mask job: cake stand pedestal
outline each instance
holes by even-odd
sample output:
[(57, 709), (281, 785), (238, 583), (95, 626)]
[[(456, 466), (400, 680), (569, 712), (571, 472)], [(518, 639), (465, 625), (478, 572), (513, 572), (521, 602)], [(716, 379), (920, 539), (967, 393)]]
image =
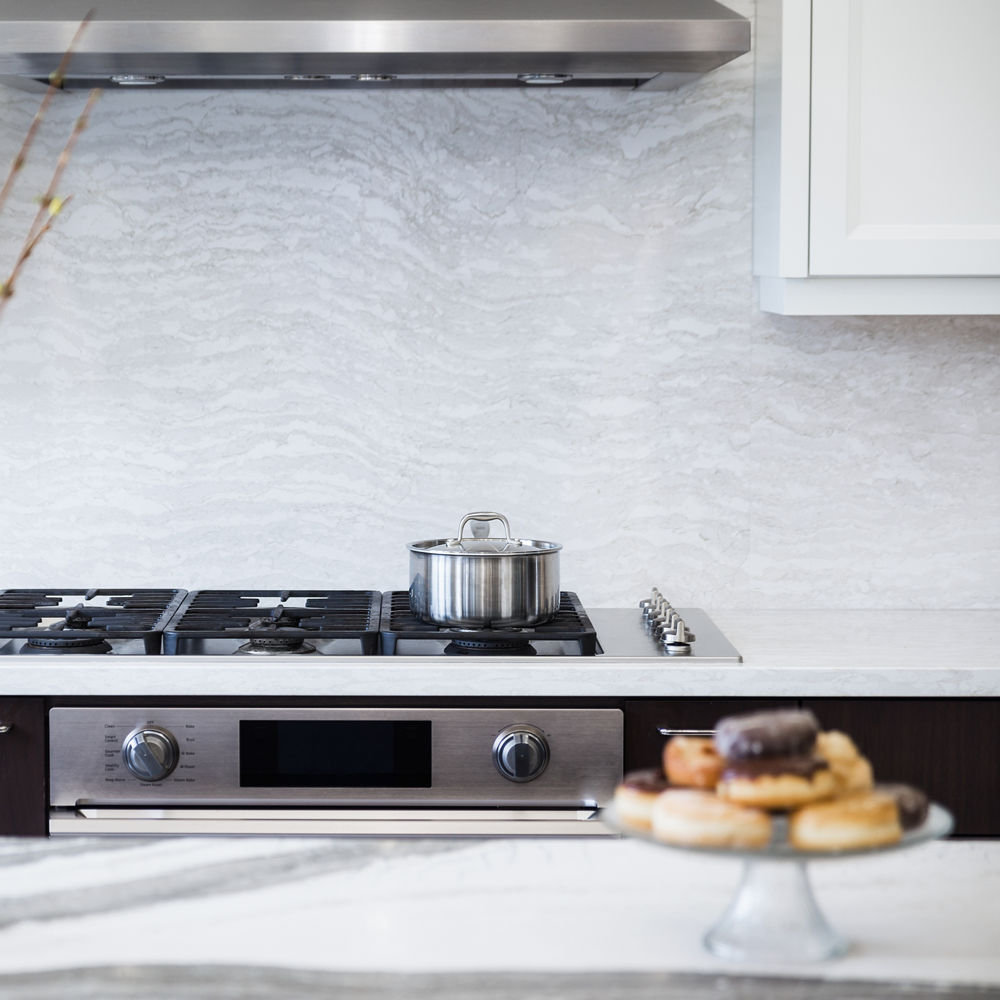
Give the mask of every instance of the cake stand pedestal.
[(830, 926), (816, 902), (809, 879), (807, 864), (803, 861), (744, 859), (741, 883), (730, 904), (719, 920), (705, 935), (703, 941), (708, 951), (722, 958), (740, 960), (817, 961), (836, 957), (846, 952), (849, 943)]

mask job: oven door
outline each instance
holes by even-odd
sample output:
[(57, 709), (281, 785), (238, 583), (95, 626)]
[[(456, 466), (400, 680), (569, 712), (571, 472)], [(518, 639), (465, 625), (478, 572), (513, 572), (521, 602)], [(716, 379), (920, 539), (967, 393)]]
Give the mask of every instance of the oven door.
[(489, 708), (200, 708), (55, 707), (49, 712), (50, 834), (166, 834), (404, 836), (595, 835), (606, 831), (595, 815), (612, 797), (623, 767), (623, 713), (617, 709)]

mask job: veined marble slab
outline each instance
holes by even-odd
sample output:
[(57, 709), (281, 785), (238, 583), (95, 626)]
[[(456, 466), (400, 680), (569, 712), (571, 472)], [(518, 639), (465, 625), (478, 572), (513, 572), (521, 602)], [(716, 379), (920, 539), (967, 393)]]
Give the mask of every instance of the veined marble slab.
[(743, 663), (694, 665), (678, 658), (623, 660), (608, 656), (469, 659), (436, 657), (272, 657), (261, 659), (225, 656), (130, 657), (0, 656), (0, 695), (194, 696), (199, 695), (387, 697), (780, 697), (1000, 697), (1000, 611), (710, 611), (710, 615), (743, 656)]
[(367, 973), (288, 969), (270, 967), (129, 965), (0, 976), (0, 984), (5, 1000), (62, 1000), (70, 994), (77, 1000), (174, 1000), (179, 996), (192, 1000), (328, 1000), (332, 997), (362, 997), (367, 1000), (501, 1000), (519, 996), (548, 1000), (724, 1000), (760, 998), (771, 1000), (961, 1000), (998, 1000), (1000, 989), (989, 985), (864, 981), (825, 981), (813, 979), (689, 973), (574, 972), (536, 973), (490, 971), (487, 977), (480, 973)]
[[(361, 841), (313, 839), (179, 839), (171, 840), (0, 840), (0, 995), (20, 997), (33, 975), (89, 968), (100, 981), (133, 981), (157, 974), (169, 981), (171, 967), (207, 967), (222, 982), (222, 968), (267, 968), (274, 984), (284, 970), (381, 975), (490, 972), (604, 976), (623, 974), (615, 996), (646, 996), (655, 976), (670, 973), (933, 983), (1000, 984), (1000, 842), (940, 841), (906, 850), (810, 865), (819, 904), (834, 927), (854, 942), (845, 958), (817, 964), (733, 963), (709, 955), (700, 940), (725, 907), (739, 882), (739, 862), (703, 857), (629, 840)], [(864, 995), (845, 987), (843, 997)]]

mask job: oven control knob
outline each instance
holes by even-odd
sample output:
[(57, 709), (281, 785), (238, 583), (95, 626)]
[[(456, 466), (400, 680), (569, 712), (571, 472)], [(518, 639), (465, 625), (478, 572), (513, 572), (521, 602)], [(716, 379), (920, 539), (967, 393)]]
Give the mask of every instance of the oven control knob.
[(129, 771), (139, 778), (146, 781), (158, 781), (167, 777), (177, 766), (179, 754), (178, 742), (168, 730), (154, 727), (142, 727), (130, 733), (123, 744), (122, 753), (124, 762)]
[(537, 778), (545, 769), (549, 760), (549, 748), (543, 733), (535, 727), (527, 724), (520, 724), (505, 728), (496, 737), (492, 750), (494, 762), (501, 775), (511, 781), (524, 782)]

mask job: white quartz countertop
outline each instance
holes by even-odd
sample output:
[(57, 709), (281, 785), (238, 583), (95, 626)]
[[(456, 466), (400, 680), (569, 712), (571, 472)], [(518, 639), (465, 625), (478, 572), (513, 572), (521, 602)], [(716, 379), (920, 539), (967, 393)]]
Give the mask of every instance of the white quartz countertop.
[(743, 657), (743, 663), (697, 663), (669, 657), (635, 660), (610, 657), (459, 658), (431, 657), (233, 657), (229, 656), (115, 657), (20, 656), (0, 657), (0, 695), (139, 696), (175, 696), (508, 697), (834, 696), (961, 697), (1000, 696), (1000, 610), (910, 611), (889, 610), (749, 611), (706, 610)]
[[(816, 895), (829, 922), (853, 943), (845, 957), (824, 962), (734, 962), (713, 957), (702, 948), (701, 936), (723, 911), (739, 882), (739, 860), (700, 856), (633, 840), (516, 838), (503, 840), (270, 838), (109, 840), (105, 839), (0, 840), (0, 995), (10, 1000), (64, 995), (119, 997), (124, 986), (198, 979), (208, 996), (332, 996), (337, 976), (445, 975), (429, 996), (488, 996), (484, 991), (450, 992), (446, 984), (474, 972), (533, 975), (535, 983), (563, 983), (558, 992), (538, 988), (532, 995), (593, 997), (716, 996), (691, 984), (720, 982), (719, 976), (838, 981), (838, 997), (891, 995), (871, 986), (862, 993), (848, 991), (849, 983), (1000, 984), (1000, 841), (937, 841), (891, 852), (809, 864)], [(251, 971), (271, 992), (235, 992)], [(718, 995), (784, 997), (776, 988)], [(299, 984), (326, 984), (315, 992), (290, 989), (292, 969)], [(417, 977), (401, 995), (424, 996)], [(686, 991), (672, 992), (678, 976), (688, 976)]]

